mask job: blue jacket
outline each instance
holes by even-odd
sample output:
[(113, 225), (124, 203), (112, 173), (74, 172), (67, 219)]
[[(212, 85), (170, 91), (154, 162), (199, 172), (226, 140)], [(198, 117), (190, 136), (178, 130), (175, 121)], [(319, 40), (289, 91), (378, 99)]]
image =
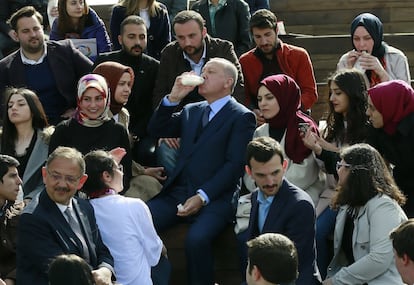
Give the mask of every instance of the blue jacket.
[[(80, 36), (81, 39), (97, 38), (96, 39), (98, 55), (100, 53), (111, 51), (112, 44), (108, 34), (106, 30), (104, 22), (102, 20), (92, 8), (89, 8), (88, 18), (86, 21), (85, 26)], [(55, 20), (52, 27), (50, 34), (50, 40), (61, 40), (66, 38), (65, 35), (59, 34), (58, 29), (58, 20)], [(93, 61), (97, 58), (95, 56), (88, 57)]]
[[(147, 32), (147, 54), (159, 60), (162, 49), (171, 41), (171, 28), (167, 9), (164, 4), (159, 3), (160, 8), (156, 9), (156, 16), (150, 18), (150, 26)], [(112, 39), (117, 39), (120, 34), (120, 25), (123, 20), (127, 17), (126, 12), (126, 7), (120, 6), (118, 5), (113, 8), (111, 17), (110, 22), (110, 30)], [(114, 40), (114, 50), (121, 49), (121, 46), (117, 40)]]

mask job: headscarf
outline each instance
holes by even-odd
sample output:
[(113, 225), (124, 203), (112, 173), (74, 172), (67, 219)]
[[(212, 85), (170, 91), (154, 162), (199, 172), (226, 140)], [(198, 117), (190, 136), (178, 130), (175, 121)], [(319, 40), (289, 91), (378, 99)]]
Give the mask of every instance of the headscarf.
[(362, 13), (353, 20), (351, 24), (351, 40), (353, 48), (356, 49), (353, 42), (353, 38), (355, 31), (359, 26), (363, 26), (368, 32), (374, 41), (374, 47), (373, 45), (372, 55), (380, 59), (385, 55), (385, 44), (383, 41), (383, 25), (379, 18), (374, 15), (370, 13)]
[[(96, 74), (88, 74), (82, 77), (81, 77), (78, 83), (77, 106), (76, 110), (73, 116), (80, 124), (89, 127), (96, 127), (101, 126), (105, 122), (111, 120), (108, 114), (109, 110), (110, 98), (110, 92), (106, 82), (105, 78), (100, 75)], [(94, 88), (100, 92), (104, 99), (105, 103), (104, 111), (95, 119), (91, 119), (86, 116), (82, 111), (80, 107), (80, 103), (83, 96), (87, 89)]]
[(115, 92), (121, 77), (127, 71), (131, 76), (131, 86), (134, 82), (134, 73), (131, 67), (126, 66), (116, 62), (111, 61), (107, 61), (100, 64), (93, 70), (93, 73), (101, 75), (106, 79), (109, 87), (111, 96), (110, 109), (113, 115), (119, 114), (124, 105), (119, 103), (115, 100)]
[(381, 83), (367, 90), (373, 104), (377, 110), (383, 116), (383, 129), (385, 133), (392, 135), (396, 133), (397, 127), (400, 121), (410, 114), (414, 112), (414, 91), (411, 86), (404, 81), (400, 80), (393, 80)]
[(312, 132), (318, 133), (318, 129), (316, 123), (308, 116), (301, 111), (300, 112), (301, 102), (301, 95), (300, 88), (292, 78), (283, 74), (279, 74), (266, 77), (259, 83), (266, 87), (275, 97), (279, 103), (280, 109), (277, 115), (272, 118), (266, 120), (270, 127), (271, 128), (286, 129), (285, 148), (286, 155), (295, 163), (300, 163), (311, 154), (311, 150), (305, 146), (299, 131), (299, 123), (308, 123)]

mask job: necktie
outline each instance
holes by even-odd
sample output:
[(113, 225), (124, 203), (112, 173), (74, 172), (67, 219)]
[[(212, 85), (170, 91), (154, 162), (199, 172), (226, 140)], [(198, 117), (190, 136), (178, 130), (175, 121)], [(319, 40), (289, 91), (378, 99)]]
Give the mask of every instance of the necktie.
[(75, 214), (72, 208), (71, 207), (67, 207), (66, 211), (65, 209), (65, 214), (67, 218), (67, 220), (72, 230), (76, 235), (78, 237), (82, 244), (82, 250), (83, 256), (82, 256), (89, 264), (90, 259), (89, 258), (89, 253), (87, 244), (82, 232), (80, 225), (76, 218)]
[(208, 106), (204, 109), (202, 117), (202, 127), (204, 128), (209, 122), (209, 115), (211, 111), (211, 110), (210, 106)]

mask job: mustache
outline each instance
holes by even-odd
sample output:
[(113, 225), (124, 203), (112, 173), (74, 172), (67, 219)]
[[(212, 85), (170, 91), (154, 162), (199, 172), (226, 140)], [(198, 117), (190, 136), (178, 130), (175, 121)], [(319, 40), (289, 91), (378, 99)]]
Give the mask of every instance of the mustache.
[(265, 185), (261, 187), (264, 189), (271, 189), (277, 187), (277, 184), (273, 184), (271, 185)]
[(66, 187), (56, 187), (55, 190), (56, 191), (70, 192), (70, 189)]
[(142, 46), (138, 44), (137, 44), (133, 46), (132, 45), (131, 50), (137, 48), (141, 49), (142, 50), (143, 50)]

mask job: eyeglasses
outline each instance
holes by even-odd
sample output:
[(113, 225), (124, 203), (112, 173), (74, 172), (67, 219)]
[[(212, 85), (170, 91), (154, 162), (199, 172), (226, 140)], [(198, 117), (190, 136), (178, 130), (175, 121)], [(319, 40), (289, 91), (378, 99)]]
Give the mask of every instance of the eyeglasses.
[(349, 168), (353, 165), (347, 163), (343, 163), (338, 161), (336, 164), (336, 169), (338, 172), (341, 167)]
[(71, 176), (67, 176), (53, 172), (50, 172), (48, 169), (47, 171), (48, 175), (56, 182), (64, 181), (65, 183), (73, 185), (76, 184), (81, 177), (82, 175), (77, 177)]

